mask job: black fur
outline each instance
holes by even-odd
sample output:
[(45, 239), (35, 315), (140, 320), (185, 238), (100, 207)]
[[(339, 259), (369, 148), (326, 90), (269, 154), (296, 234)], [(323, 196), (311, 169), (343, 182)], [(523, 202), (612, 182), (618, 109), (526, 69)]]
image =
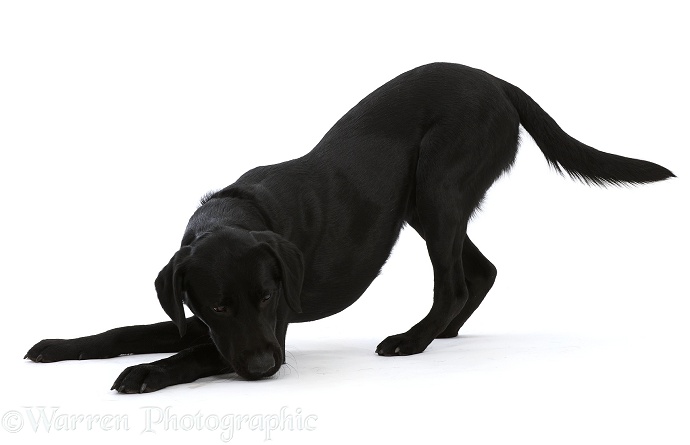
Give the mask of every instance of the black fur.
[[(287, 324), (314, 320), (336, 314), (356, 301), (378, 274), (406, 222), (425, 239), (433, 266), (435, 282), (433, 304), (429, 314), (407, 332), (386, 338), (375, 351), (384, 356), (421, 353), (434, 338), (455, 336), (492, 287), (497, 271), (466, 235), (467, 222), (494, 181), (512, 165), (517, 151), (520, 123), (531, 134), (551, 165), (589, 184), (647, 183), (672, 177), (673, 173), (656, 164), (601, 152), (568, 136), (529, 96), (516, 87), (479, 70), (453, 64), (435, 63), (408, 71), (374, 91), (342, 117), (313, 150), (299, 159), (251, 170), (229, 187), (204, 197), (189, 222), (180, 248), (155, 281), (160, 303), (173, 322), (121, 328), (93, 336), (70, 340), (42, 340), (26, 356), (36, 362), (109, 357), (127, 353), (182, 351), (167, 359), (126, 369), (112, 387), (122, 393), (145, 392), (232, 370), (249, 380), (273, 375), (284, 361)], [(184, 320), (183, 304), (187, 305), (195, 316)]]

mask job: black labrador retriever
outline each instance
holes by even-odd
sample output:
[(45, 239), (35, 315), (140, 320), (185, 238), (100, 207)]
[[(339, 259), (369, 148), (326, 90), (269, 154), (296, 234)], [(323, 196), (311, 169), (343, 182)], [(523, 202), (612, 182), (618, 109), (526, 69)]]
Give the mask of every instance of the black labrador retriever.
[[(287, 325), (335, 315), (356, 301), (376, 277), (389, 255), (404, 224), (412, 226), (426, 242), (434, 273), (433, 305), (428, 315), (406, 332), (384, 339), (375, 350), (381, 356), (419, 354), (436, 338), (454, 337), (480, 304), (494, 283), (497, 270), (465, 234), (468, 221), (492, 183), (511, 166), (517, 153), (520, 123), (526, 128), (553, 167), (587, 183), (601, 185), (660, 181), (674, 176), (669, 170), (652, 163), (601, 152), (568, 136), (542, 108), (518, 88), (483, 71), (456, 64), (434, 63), (408, 71), (374, 91), (343, 116), (312, 151), (300, 158), (275, 165), (255, 168), (224, 189), (206, 196), (189, 221), (179, 249), (154, 281), (159, 301), (172, 322), (118, 328), (97, 335), (68, 340), (43, 340), (30, 349), (26, 357), (36, 362), (104, 358), (128, 354), (178, 352), (171, 357), (125, 369), (111, 388), (123, 393), (148, 392), (209, 376), (233, 371), (247, 380), (273, 376), (284, 362)], [(185, 319), (183, 304), (195, 315)]]

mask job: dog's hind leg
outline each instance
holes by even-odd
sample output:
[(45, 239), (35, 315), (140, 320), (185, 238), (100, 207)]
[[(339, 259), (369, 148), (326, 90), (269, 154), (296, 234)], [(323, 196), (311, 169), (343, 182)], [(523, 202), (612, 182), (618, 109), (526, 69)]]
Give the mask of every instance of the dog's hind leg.
[[(457, 336), (459, 330), (478, 307), (493, 286), (497, 273), (496, 267), (481, 253), (467, 235), (463, 244), (463, 248), (462, 252), (465, 277), (465, 281), (469, 294), (469, 298), (459, 315), (452, 320), (446, 329), (437, 336), (437, 338), (451, 338)], [(416, 230), (419, 235), (424, 238), (423, 232), (419, 224), (419, 220), (415, 217), (409, 221), (409, 225)]]
[(422, 140), (417, 164), (413, 224), (426, 242), (434, 273), (434, 294), (432, 307), (427, 316), (405, 333), (389, 337), (379, 344), (376, 351), (379, 355), (406, 355), (420, 353), (437, 337), (449, 335), (458, 329), (477, 307), (493, 282), (492, 278), (479, 283), (481, 275), (491, 276), (493, 268), (466, 237), (467, 222), (490, 186), (512, 163), (517, 152), (518, 120), (515, 112), (501, 107), (500, 97), (494, 106), (489, 99), (482, 102), (482, 113), (466, 112), (461, 116), (467, 121), (440, 124), (429, 130)]
[(417, 170), (416, 197), (416, 223), (426, 242), (434, 273), (434, 287), (433, 304), (427, 316), (405, 333), (391, 336), (379, 344), (376, 351), (379, 355), (407, 355), (419, 353), (425, 350), (432, 340), (442, 333), (455, 317), (459, 315), (469, 299), (469, 291), (466, 283), (463, 262), (463, 246), (466, 236), (467, 221), (483, 194), (484, 190), (477, 191), (471, 183), (473, 177), (472, 164), (466, 158), (475, 154), (477, 149), (470, 148), (469, 152), (463, 147), (428, 144), (421, 147)]
[(436, 338), (449, 338), (457, 336), (459, 330), (479, 306), (493, 285), (497, 274), (497, 269), (479, 250), (467, 236), (464, 243), (462, 252), (465, 280), (469, 293), (469, 298), (459, 314), (450, 323), (445, 330), (440, 333)]
[(465, 281), (465, 276), (462, 261), (462, 251), (465, 238), (465, 224), (461, 222), (453, 225), (443, 224), (435, 226), (441, 236), (429, 236), (429, 230), (425, 229), (427, 244), (434, 271), (434, 291), (433, 304), (427, 316), (405, 333), (391, 336), (382, 341), (375, 351), (380, 355), (388, 356), (395, 355), (408, 355), (423, 352), (433, 339), (440, 335), (455, 317), (459, 315), (469, 299), (469, 291)]
[(170, 321), (147, 325), (130, 326), (113, 329), (99, 334), (73, 339), (48, 339), (40, 341), (29, 350), (25, 357), (35, 362), (53, 362), (67, 360), (78, 360), (116, 357), (120, 355), (171, 352), (177, 352), (198, 344), (211, 343), (208, 328), (196, 317), (186, 318), (187, 330), (184, 336), (180, 337), (178, 328)]

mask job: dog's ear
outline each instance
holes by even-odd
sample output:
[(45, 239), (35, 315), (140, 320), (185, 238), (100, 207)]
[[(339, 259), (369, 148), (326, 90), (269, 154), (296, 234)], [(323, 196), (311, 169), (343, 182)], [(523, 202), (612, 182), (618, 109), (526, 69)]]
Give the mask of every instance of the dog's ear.
[(191, 253), (191, 247), (185, 246), (178, 251), (171, 259), (169, 263), (161, 270), (155, 282), (155, 286), (160, 304), (166, 313), (172, 320), (179, 330), (181, 338), (185, 334), (186, 328), (185, 315), (183, 305), (183, 287), (184, 261)]
[(268, 248), (276, 259), (281, 270), (281, 276), (284, 295), (289, 306), (295, 313), (302, 313), (300, 298), (304, 275), (304, 267), (302, 254), (296, 246), (275, 233), (270, 231), (256, 231), (250, 233), (255, 239)]

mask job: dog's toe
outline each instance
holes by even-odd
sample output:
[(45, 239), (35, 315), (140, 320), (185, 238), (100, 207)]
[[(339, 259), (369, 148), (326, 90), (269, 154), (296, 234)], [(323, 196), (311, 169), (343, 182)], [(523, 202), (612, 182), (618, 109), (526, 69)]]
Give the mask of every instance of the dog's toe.
[(126, 368), (118, 377), (110, 389), (115, 390), (120, 393), (129, 394), (146, 393), (156, 391), (170, 385), (166, 371), (163, 367), (151, 364), (143, 364)]

